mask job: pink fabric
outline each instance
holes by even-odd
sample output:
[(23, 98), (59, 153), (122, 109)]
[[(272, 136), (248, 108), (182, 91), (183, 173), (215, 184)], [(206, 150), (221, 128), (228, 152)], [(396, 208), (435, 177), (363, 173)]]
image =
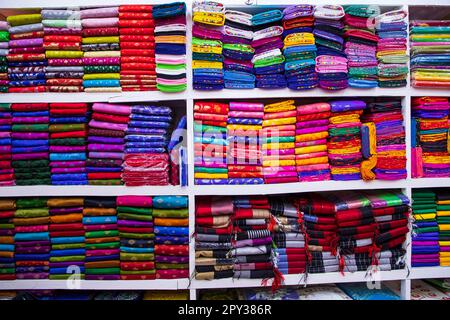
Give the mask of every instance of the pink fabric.
[(144, 207), (152, 207), (152, 197), (150, 196), (132, 196), (126, 195), (128, 196), (118, 196), (116, 202), (118, 206), (125, 206)]
[(131, 107), (126, 105), (120, 105), (104, 103), (94, 103), (92, 107), (93, 111), (97, 111), (102, 113), (111, 114), (126, 115), (130, 115), (131, 113)]
[(263, 112), (264, 110), (264, 104), (258, 103), (253, 103), (235, 102), (230, 102), (229, 107), (230, 110), (235, 111), (258, 111)]

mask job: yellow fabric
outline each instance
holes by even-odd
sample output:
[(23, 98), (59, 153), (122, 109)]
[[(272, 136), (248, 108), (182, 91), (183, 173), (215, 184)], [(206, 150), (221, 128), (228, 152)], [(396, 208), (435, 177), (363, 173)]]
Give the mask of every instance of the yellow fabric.
[(361, 149), (361, 147), (359, 146), (355, 147), (348, 148), (336, 149), (329, 149), (328, 152), (330, 154), (343, 154), (356, 153), (360, 151)]
[(264, 112), (278, 112), (287, 111), (296, 110), (296, 106), (294, 105), (295, 101), (293, 100), (284, 100), (286, 101), (276, 102), (278, 103), (269, 104), (264, 106)]
[(313, 133), (307, 134), (298, 135), (295, 137), (295, 141), (298, 142), (312, 141), (327, 138), (328, 136), (328, 131), (326, 131), (324, 132)]
[(91, 37), (83, 38), (82, 41), (83, 44), (87, 44), (106, 43), (120, 43), (119, 36), (106, 36), (104, 37)]
[(377, 59), (378, 58), (385, 56), (400, 55), (404, 56), (404, 50), (387, 50), (385, 51), (378, 51), (376, 55), (377, 55)]
[(186, 42), (186, 38), (185, 36), (177, 35), (171, 35), (169, 36), (155, 36), (155, 43), (170, 43), (185, 44)]
[(282, 149), (288, 149), (295, 148), (295, 143), (293, 142), (285, 142), (283, 143), (275, 143), (263, 144), (262, 147), (263, 150), (267, 150)]
[(8, 23), (12, 26), (16, 26), (30, 24), (34, 24), (39, 23), (43, 20), (40, 13), (35, 13), (33, 14), (27, 14), (13, 15), (9, 16), (6, 18)]
[(296, 162), (295, 160), (266, 160), (262, 162), (264, 167), (269, 167), (286, 166), (293, 166), (297, 163)]
[(450, 216), (450, 211), (438, 211), (436, 212), (437, 216)]
[(439, 230), (442, 231), (450, 231), (450, 224), (440, 224), (439, 226)]
[(122, 92), (122, 88), (120, 87), (98, 87), (94, 88), (84, 88), (84, 92)]
[(337, 167), (333, 168), (332, 166), (331, 171), (331, 173), (334, 174), (349, 174), (358, 173), (360, 172), (360, 168), (358, 167), (347, 168)]
[(105, 79), (115, 79), (120, 80), (120, 73), (93, 73), (91, 74), (84, 74), (83, 76), (83, 80), (88, 80)]
[(316, 164), (323, 164), (328, 163), (328, 157), (326, 156), (322, 157), (321, 157), (306, 159), (299, 159), (295, 161), (296, 165), (298, 166)]
[(121, 56), (121, 52), (119, 51), (90, 51), (88, 52), (84, 52), (84, 57), (119, 57)]
[(441, 81), (450, 82), (450, 74), (443, 72), (431, 72), (419, 71), (415, 71), (413, 74), (413, 78), (416, 80), (421, 81), (423, 80), (428, 81)]
[(393, 150), (391, 151), (386, 151), (378, 152), (377, 154), (380, 156), (406, 156), (406, 150)]
[(280, 125), (295, 124), (296, 122), (296, 117), (291, 117), (287, 118), (281, 118), (275, 119), (263, 120), (263, 127), (276, 126)]
[(311, 45), (315, 44), (315, 39), (313, 34), (311, 33), (304, 32), (302, 33), (293, 33), (286, 36), (284, 40), (284, 48), (291, 47), (289, 46), (306, 45)]
[(436, 214), (434, 213), (428, 213), (426, 214), (414, 214), (415, 221), (416, 220), (423, 220), (434, 219), (436, 218)]
[(195, 69), (200, 69), (204, 68), (213, 69), (221, 69), (223, 68), (223, 64), (222, 62), (210, 61), (197, 60), (193, 60), (192, 64), (192, 68)]
[(295, 154), (307, 154), (311, 153), (327, 151), (327, 146), (325, 145), (313, 145), (315, 146), (311, 146), (295, 148)]
[[(222, 54), (222, 50), (223, 50), (222, 46), (200, 46), (193, 44), (192, 45), (192, 52), (201, 53), (209, 53), (218, 54)], [(193, 61), (197, 61), (199, 60), (195, 60)]]
[(412, 40), (417, 39), (415, 38), (432, 39), (446, 38), (450, 39), (450, 34), (412, 34), (411, 37)]
[(202, 179), (226, 179), (228, 178), (228, 174), (226, 173), (206, 173), (196, 172), (194, 175), (195, 178)]
[(227, 127), (228, 130), (261, 130), (262, 128), (262, 126), (258, 125), (251, 125), (233, 124), (228, 124)]
[[(450, 246), (450, 241), (439, 241), (439, 245), (442, 246)], [(450, 257), (450, 252), (445, 252), (445, 255)]]
[(437, 203), (435, 204), (450, 204), (450, 200), (439, 200), (435, 202)]
[(423, 158), (423, 162), (428, 163), (433, 163), (437, 164), (446, 163), (450, 163), (450, 156), (425, 156), (424, 154)]
[(225, 22), (225, 16), (223, 13), (209, 12), (194, 12), (193, 15), (193, 22), (196, 22), (210, 25), (219, 26), (223, 26)]
[(334, 116), (329, 118), (330, 123), (333, 124), (341, 124), (351, 122), (359, 122), (360, 116), (359, 118), (359, 114), (350, 114), (348, 115)]
[(46, 53), (46, 58), (82, 58), (84, 53), (83, 51), (74, 51), (54, 50), (47, 50)]

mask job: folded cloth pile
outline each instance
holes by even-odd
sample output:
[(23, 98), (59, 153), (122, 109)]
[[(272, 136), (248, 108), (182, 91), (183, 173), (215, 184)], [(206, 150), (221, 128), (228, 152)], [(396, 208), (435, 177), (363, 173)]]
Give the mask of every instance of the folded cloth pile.
[(344, 51), (344, 24), (342, 20), (345, 14), (342, 6), (336, 5), (322, 5), (316, 7), (314, 13), (314, 28), (313, 32), (317, 48), (316, 67), (316, 72), (318, 73), (319, 87), (324, 89), (333, 90), (345, 89), (348, 85), (348, 73), (346, 53)]
[(15, 249), (14, 258), (16, 262), (16, 279), (48, 279), (49, 275), (49, 263), (51, 246), (50, 243), (50, 237), (48, 229), (49, 221), (49, 211), (47, 205), (47, 199), (43, 198), (20, 198), (16, 200), (16, 209), (13, 220), (15, 233), (14, 237)]
[(297, 115), (295, 145), (296, 165), (299, 181), (319, 181), (330, 180), (330, 167), (328, 162), (327, 143), (329, 119), (331, 107), (328, 103), (315, 103), (297, 106), (296, 117)]
[(15, 199), (4, 198), (0, 200), (0, 280), (16, 280), (15, 271), (15, 261), (14, 257), (15, 245), (14, 237), (15, 231), (14, 221), (15, 211)]
[(450, 108), (450, 104), (447, 97), (414, 97), (412, 100), (412, 122), (411, 126), (412, 132), (412, 139), (413, 177), (448, 177), (450, 173), (450, 158), (447, 139), (449, 125), (448, 116)]
[(155, 242), (155, 253), (156, 279), (170, 279), (189, 278), (189, 229), (188, 196), (155, 196), (153, 199), (153, 209)]
[(120, 240), (117, 220), (116, 201), (116, 197), (85, 197), (84, 202), (85, 206), (83, 210), (83, 224), (85, 231), (86, 243), (85, 276), (85, 280), (120, 280)]
[(9, 49), (7, 57), (8, 63), (8, 71), (9, 87), (8, 92), (46, 92), (46, 70), (47, 62), (45, 53), (44, 42), (44, 27), (42, 23), (42, 18), (40, 13), (30, 13), (8, 16), (7, 20), (10, 26), (9, 31), (10, 36), (9, 45)]
[(67, 279), (71, 277), (75, 274), (81, 278), (79, 279), (84, 279), (85, 271), (84, 261), (86, 256), (85, 239), (85, 231), (83, 225), (83, 218), (84, 198), (80, 197), (66, 197), (62, 198), (51, 198), (47, 199), (47, 205), (49, 209), (50, 217), (50, 223), (49, 227), (50, 231), (51, 246), (50, 257), (50, 279), (59, 280)]
[(437, 209), (436, 200), (436, 194), (432, 190), (426, 189), (414, 189), (412, 193), (412, 212), (414, 219), (412, 234), (412, 267), (423, 267), (438, 266), (440, 265), (439, 256), (440, 249), (439, 244), (439, 229), (436, 216)]
[(362, 160), (361, 145), (361, 126), (360, 117), (367, 104), (360, 100), (343, 100), (341, 101), (334, 101), (330, 102), (332, 115), (329, 119), (328, 155), (331, 167), (331, 175), (333, 180), (357, 180), (361, 179), (361, 164)]
[(118, 196), (116, 200), (117, 205), (118, 221), (117, 223), (119, 232), (120, 242), (120, 280), (146, 280), (155, 279), (154, 246), (154, 231), (152, 211), (152, 197), (148, 196)]
[(270, 215), (270, 205), (267, 196), (252, 196), (248, 197), (242, 196), (236, 196), (233, 200), (234, 206), (233, 235), (234, 239), (232, 243), (233, 247), (231, 252), (232, 256), (235, 260), (233, 277), (239, 279), (243, 278), (248, 279), (260, 278), (265, 279), (270, 278), (274, 278), (274, 266), (272, 260), (272, 241), (271, 232), (269, 229)]
[(406, 166), (406, 157), (405, 130), (403, 124), (402, 106), (400, 99), (378, 99), (368, 104), (362, 117), (363, 124), (361, 128), (362, 148), (362, 153), (365, 160), (361, 164), (361, 173), (364, 180), (380, 179), (381, 180), (390, 180), (405, 179), (407, 175)]
[(0, 186), (11, 186), (15, 185), (14, 170), (12, 166), (12, 139), (11, 137), (12, 121), (11, 104), (2, 103), (0, 106), (0, 151)]
[(261, 146), (262, 150), (263, 171), (265, 183), (282, 183), (297, 182), (298, 178), (296, 168), (295, 143), (292, 139), (295, 138), (296, 130), (295, 124), (296, 122), (296, 107), (293, 100), (286, 100), (280, 102), (264, 105), (264, 115)]
[(153, 6), (153, 17), (155, 20), (155, 55), (156, 61), (157, 87), (160, 91), (167, 92), (180, 92), (185, 90), (187, 86), (186, 65), (186, 3), (182, 2), (176, 2), (172, 3)]
[(185, 153), (182, 153), (186, 150), (187, 144), (183, 137), (184, 133), (187, 129), (187, 118), (184, 114), (178, 121), (177, 125), (171, 133), (170, 140), (167, 147), (168, 149), (170, 165), (170, 169), (169, 180), (171, 185), (180, 185), (181, 176), (186, 174), (185, 168), (184, 157)]
[(306, 242), (303, 225), (300, 214), (294, 203), (293, 199), (285, 199), (278, 197), (274, 197), (270, 199), (270, 211), (275, 222), (272, 232), (272, 239), (275, 245), (274, 253), (275, 255), (276, 266), (282, 274), (298, 274), (306, 272), (307, 255), (306, 252)]
[(89, 123), (88, 150), (89, 151), (87, 164), (89, 184), (116, 185), (121, 185), (122, 168), (125, 146), (125, 141), (124, 137), (127, 130), (129, 119), (131, 112), (131, 107), (126, 105), (116, 105), (104, 103), (94, 103), (92, 107), (92, 118)]
[(10, 36), (8, 31), (10, 27), (7, 21), (0, 21), (0, 93), (7, 93), (9, 84), (8, 75), (8, 63), (7, 56), (9, 52), (8, 47), (9, 49), (9, 44)]
[(372, 21), (373, 17), (377, 14), (377, 6), (359, 5), (351, 5), (349, 6), (344, 6), (345, 14), (344, 21), (346, 26), (344, 36), (346, 40), (345, 47), (345, 53), (347, 54), (349, 78), (348, 83), (350, 87), (363, 88), (372, 88), (378, 86), (377, 49), (378, 37), (375, 33), (375, 27)]
[(450, 20), (414, 20), (410, 21), (411, 73), (411, 86), (416, 87), (450, 88), (450, 58), (448, 53), (450, 49)]
[(337, 228), (335, 211), (336, 211), (334, 203), (319, 194), (313, 193), (296, 199), (296, 207), (300, 210), (306, 236), (308, 260), (307, 269), (309, 273), (339, 272), (339, 260), (337, 257)]
[(12, 163), (17, 185), (30, 185), (51, 184), (49, 162), (49, 108), (47, 103), (29, 103), (25, 104), (11, 104), (12, 116)]
[(314, 15), (313, 17), (314, 7), (311, 5), (295, 5), (287, 7), (283, 10), (284, 40), (283, 54), (285, 58), (285, 74), (287, 85), (290, 89), (297, 90), (311, 89), (318, 86), (318, 77), (315, 68), (315, 63), (317, 48), (315, 44), (315, 37), (312, 32), (312, 28), (314, 21)]
[(223, 4), (211, 1), (200, 1), (194, 3), (193, 8), (192, 47), (193, 88), (197, 90), (220, 90), (224, 88), (224, 73), (223, 69), (224, 62), (223, 51), (222, 34), (221, 30), (225, 22), (225, 8)]
[(194, 107), (194, 144), (195, 184), (228, 184), (227, 153), (227, 148), (228, 142), (226, 138), (229, 108), (228, 104), (215, 102), (195, 102)]
[(402, 10), (395, 10), (384, 13), (376, 17), (376, 31), (379, 38), (377, 46), (378, 70), (378, 87), (405, 87), (407, 83), (408, 69), (408, 63), (409, 59), (407, 53), (407, 24), (406, 19), (407, 13)]
[(168, 131), (172, 121), (172, 109), (165, 106), (141, 105), (131, 106), (131, 112), (126, 137), (125, 152), (122, 179), (126, 185), (136, 186), (143, 185), (169, 185), (169, 156), (167, 152), (168, 136)]
[(54, 92), (79, 92), (83, 91), (83, 78), (84, 72), (83, 68), (82, 33), (80, 10), (64, 9), (41, 9), (42, 22), (44, 27), (44, 46), (46, 58), (48, 59), (48, 66), (45, 74), (47, 91)]
[(119, 8), (119, 34), (121, 54), (120, 55), (120, 85), (123, 91), (143, 91), (156, 90), (156, 70), (155, 57), (154, 22), (152, 16), (152, 5), (121, 5)]
[(82, 44), (82, 48), (84, 52), (83, 63), (84, 68), (83, 85), (85, 92), (121, 92), (120, 81), (120, 69), (121, 57), (119, 31), (119, 7), (112, 7), (85, 9), (81, 10), (81, 20), (83, 32)]
[(450, 194), (448, 189), (436, 190), (436, 200), (437, 220), (439, 231), (439, 235), (438, 235), (440, 251), (439, 254), (440, 266), (446, 267), (450, 266)]
[(53, 185), (84, 185), (88, 184), (88, 179), (86, 171), (86, 147), (88, 108), (87, 103), (50, 103), (50, 124), (49, 128), (50, 134), (50, 155), (51, 179)]
[(262, 103), (230, 102), (227, 122), (228, 160), (228, 184), (263, 184), (264, 182), (262, 170), (261, 155), (259, 140), (264, 116), (264, 106)]
[(232, 247), (232, 232), (233, 228), (232, 219), (234, 211), (233, 200), (229, 197), (211, 197), (200, 197), (196, 198), (196, 218), (195, 237), (196, 241), (195, 248), (195, 278), (198, 280), (209, 280), (233, 277), (234, 273), (233, 267), (234, 261), (228, 254)]

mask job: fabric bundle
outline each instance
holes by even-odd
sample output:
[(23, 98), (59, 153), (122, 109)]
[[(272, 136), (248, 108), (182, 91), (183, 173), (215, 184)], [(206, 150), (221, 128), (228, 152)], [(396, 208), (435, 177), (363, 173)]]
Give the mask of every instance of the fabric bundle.
[(328, 129), (331, 106), (327, 103), (315, 103), (297, 106), (296, 111), (297, 120), (296, 125), (295, 150), (296, 158), (296, 167), (299, 181), (321, 181), (330, 180), (330, 167), (328, 159), (327, 146)]
[(412, 193), (412, 212), (414, 219), (412, 234), (412, 267), (423, 267), (438, 266), (440, 265), (439, 256), (440, 251), (439, 240), (439, 227), (437, 221), (437, 215), (436, 194), (432, 190), (422, 189), (414, 189)]
[(328, 156), (331, 168), (331, 175), (333, 180), (357, 180), (361, 179), (361, 164), (362, 160), (361, 145), (361, 126), (360, 117), (367, 104), (360, 100), (343, 100), (341, 101), (334, 101), (330, 102), (331, 108), (331, 116), (329, 119), (330, 122), (328, 131), (329, 135), (328, 140)]
[(264, 116), (262, 134), (262, 156), (264, 180), (266, 184), (273, 183), (282, 183), (297, 182), (298, 178), (296, 169), (297, 159), (295, 152), (296, 130), (296, 107), (293, 100), (287, 100), (279, 102), (264, 105)]
[(224, 62), (222, 36), (221, 27), (223, 27), (225, 22), (225, 7), (221, 3), (210, 1), (200, 1), (194, 3), (192, 15), (193, 22), (192, 33), (192, 58), (193, 80), (193, 88), (196, 90), (220, 90), (224, 88)]
[(86, 242), (85, 275), (85, 280), (120, 280), (120, 239), (117, 220), (118, 218), (116, 207), (116, 197), (85, 197), (84, 202), (83, 217), (82, 221), (85, 232)]
[(88, 105), (85, 103), (50, 103), (50, 124), (49, 128), (50, 134), (50, 155), (49, 153), (51, 172), (51, 185), (84, 185), (88, 184), (88, 178), (86, 170), (86, 149), (88, 113)]
[(85, 92), (121, 92), (120, 82), (121, 50), (119, 32), (119, 7), (107, 7), (101, 8), (84, 9), (80, 11), (83, 36), (82, 40), (84, 76), (83, 77), (83, 86)]
[(176, 2), (172, 3), (153, 6), (153, 17), (155, 20), (155, 39), (156, 79), (158, 90), (165, 92), (180, 92), (185, 90), (187, 86), (186, 65), (186, 4), (183, 2)]
[(25, 104), (11, 104), (12, 118), (12, 130), (11, 134), (12, 142), (12, 164), (16, 181), (16, 185), (32, 185), (51, 184), (51, 175), (49, 165), (49, 108), (47, 103), (29, 103)]
[(376, 31), (379, 38), (377, 46), (378, 70), (378, 87), (405, 87), (407, 83), (408, 69), (407, 38), (407, 24), (406, 20), (407, 14), (404, 10), (394, 10), (381, 14), (376, 17)]
[(448, 146), (448, 131), (449, 127), (448, 116), (450, 108), (448, 98), (442, 97), (412, 97), (412, 119), (411, 123), (412, 137), (412, 173), (413, 177), (448, 177), (450, 173), (450, 158)]
[(179, 119), (175, 129), (172, 131), (170, 139), (168, 146), (168, 150), (170, 163), (170, 172), (169, 179), (171, 185), (180, 185), (184, 186), (187, 185), (187, 176), (185, 158), (185, 151), (188, 143), (184, 140), (183, 136), (187, 129), (187, 117), (184, 115)]
[(10, 27), (7, 21), (0, 21), (0, 93), (7, 93), (9, 84), (8, 73), (8, 61), (7, 56), (9, 52), (9, 39), (10, 41), (9, 29)]
[(116, 105), (104, 103), (94, 103), (92, 107), (92, 118), (89, 123), (88, 150), (88, 154), (87, 167), (89, 184), (98, 185), (121, 185), (122, 168), (125, 146), (125, 137), (131, 112), (131, 107), (126, 105)]
[(260, 135), (262, 127), (264, 115), (264, 105), (260, 103), (230, 102), (227, 123), (227, 137), (228, 146), (227, 150), (228, 156), (228, 165), (226, 169), (228, 173), (228, 184), (264, 184), (262, 168), (261, 157)]
[(45, 74), (47, 91), (54, 92), (79, 92), (83, 91), (83, 77), (84, 73), (83, 66), (82, 35), (82, 28), (80, 11), (71, 9), (41, 9), (42, 22), (44, 29), (44, 41), (43, 45), (48, 62), (48, 66)]
[(228, 104), (210, 101), (208, 102), (201, 102), (197, 101), (194, 105), (194, 159), (195, 171), (194, 176), (195, 180), (195, 184), (228, 184), (227, 151), (228, 142), (227, 137), (227, 127), (229, 108)]
[(2, 103), (0, 106), (0, 148), (1, 152), (0, 159), (0, 186), (11, 186), (15, 185), (14, 170), (12, 164), (12, 121), (11, 104)]
[(169, 156), (167, 151), (168, 139), (168, 133), (172, 120), (172, 109), (166, 106), (144, 105), (136, 105), (131, 107), (131, 112), (125, 138), (125, 150), (122, 179), (126, 185), (132, 186), (149, 185), (169, 185)]
[(80, 279), (84, 279), (85, 273), (85, 268), (84, 264), (86, 255), (85, 232), (83, 225), (83, 216), (84, 198), (69, 197), (65, 198), (50, 198), (46, 200), (50, 215), (50, 223), (49, 227), (51, 244), (49, 278), (55, 280), (60, 280), (67, 279), (76, 274)]
[(411, 73), (411, 86), (416, 87), (441, 88), (450, 88), (450, 58), (448, 53), (450, 49), (450, 20), (413, 20), (410, 21)]
[(46, 69), (47, 63), (44, 45), (44, 27), (42, 23), (42, 17), (40, 13), (30, 13), (28, 14), (23, 14), (8, 16), (7, 21), (9, 24), (9, 50), (7, 55), (8, 65), (9, 92), (13, 93), (24, 92), (46, 92)]
[(189, 278), (189, 228), (188, 197), (184, 196), (155, 196), (153, 199), (153, 209), (155, 242), (155, 255), (156, 279), (170, 279)]
[(233, 202), (231, 197), (198, 197), (196, 200), (196, 218), (195, 237), (196, 241), (195, 248), (195, 278), (198, 280), (209, 280), (227, 278), (233, 277), (234, 273), (233, 265), (235, 261), (229, 256), (229, 252), (232, 248), (232, 238), (233, 222), (232, 222), (234, 210)]
[(15, 212), (15, 200), (13, 199), (4, 198), (0, 200), (0, 280), (16, 280), (15, 269), (15, 261), (14, 257), (15, 247), (15, 242), (14, 238), (15, 232), (14, 220)]
[(154, 230), (152, 210), (152, 197), (148, 196), (118, 196), (116, 200), (117, 206), (117, 213), (118, 219), (117, 224), (120, 240), (120, 280), (146, 280), (155, 279), (154, 244)]
[(294, 5), (286, 7), (283, 11), (284, 15), (283, 19), (284, 33), (284, 41), (283, 54), (285, 58), (285, 74), (287, 85), (290, 89), (297, 90), (311, 89), (318, 86), (318, 77), (315, 68), (315, 61), (317, 54), (317, 48), (315, 44), (315, 37), (312, 29), (314, 22), (314, 7), (311, 5)]
[(439, 261), (441, 267), (446, 267), (450, 266), (450, 194), (448, 189), (442, 189), (436, 191), (436, 218), (438, 225), (439, 254)]
[(346, 26), (344, 36), (346, 40), (345, 47), (345, 51), (348, 61), (348, 68), (349, 78), (348, 83), (350, 87), (361, 88), (372, 88), (378, 86), (378, 77), (377, 49), (378, 37), (375, 33), (375, 27), (372, 20), (376, 12), (377, 6), (357, 5), (352, 5), (348, 6), (344, 6), (345, 15), (344, 20)]
[(14, 236), (15, 250), (14, 254), (16, 279), (48, 279), (49, 275), (49, 263), (51, 247), (50, 237), (48, 225), (49, 225), (49, 210), (47, 206), (47, 199), (43, 198), (25, 198), (16, 199), (16, 208), (13, 221), (14, 225)]
[(156, 90), (156, 77), (154, 23), (152, 15), (152, 5), (121, 5), (119, 8), (119, 26), (120, 52), (120, 85), (123, 91), (145, 91)]

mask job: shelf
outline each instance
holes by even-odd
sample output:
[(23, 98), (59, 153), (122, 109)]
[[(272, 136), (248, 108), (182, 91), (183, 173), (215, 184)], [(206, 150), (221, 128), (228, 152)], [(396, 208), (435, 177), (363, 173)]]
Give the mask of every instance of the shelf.
[(67, 7), (73, 8), (74, 7), (104, 7), (109, 6), (137, 4), (145, 5), (149, 5), (166, 4), (171, 2), (167, 0), (99, 0), (94, 1), (90, 0), (78, 0), (75, 5), (73, 1), (67, 0), (27, 0), (22, 3), (17, 3), (17, 1), (11, 0), (2, 0), (0, 3), (0, 8), (34, 8)]
[(450, 91), (449, 89), (435, 88), (409, 88), (408, 91), (408, 95), (413, 96), (411, 97), (420, 96), (441, 96), (446, 97), (450, 96)]
[(450, 178), (414, 178), (409, 181), (411, 181), (409, 186), (412, 188), (422, 188), (443, 187), (450, 187)]
[(420, 267), (418, 268), (412, 268), (410, 272), (409, 278), (412, 279), (423, 279), (444, 278), (450, 278), (450, 267)]

